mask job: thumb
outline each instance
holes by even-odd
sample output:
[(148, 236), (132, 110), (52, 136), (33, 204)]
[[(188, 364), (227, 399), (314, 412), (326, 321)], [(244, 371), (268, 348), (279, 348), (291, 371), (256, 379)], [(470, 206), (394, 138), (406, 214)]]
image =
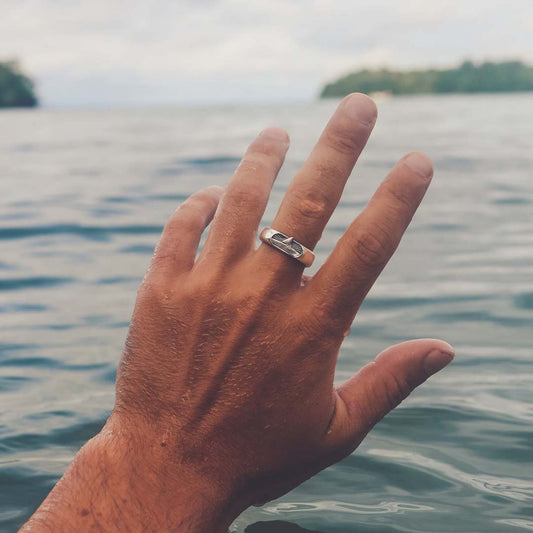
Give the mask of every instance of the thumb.
[(372, 427), (406, 398), (412, 391), (429, 377), (445, 367), (454, 357), (453, 347), (443, 341), (431, 339), (419, 339), (398, 344), (387, 349), (377, 356), (375, 361), (365, 366), (355, 375), (337, 389), (340, 408), (337, 413), (344, 419), (340, 425), (347, 439), (357, 445)]

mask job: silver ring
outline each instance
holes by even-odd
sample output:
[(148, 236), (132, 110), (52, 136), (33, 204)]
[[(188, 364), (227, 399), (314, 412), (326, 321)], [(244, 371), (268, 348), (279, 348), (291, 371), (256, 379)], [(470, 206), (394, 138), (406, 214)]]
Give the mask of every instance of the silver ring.
[(260, 240), (264, 243), (269, 245), (282, 252), (292, 258), (297, 260), (308, 267), (313, 263), (315, 256), (313, 252), (294, 239), (276, 230), (267, 227), (263, 229), (260, 235)]

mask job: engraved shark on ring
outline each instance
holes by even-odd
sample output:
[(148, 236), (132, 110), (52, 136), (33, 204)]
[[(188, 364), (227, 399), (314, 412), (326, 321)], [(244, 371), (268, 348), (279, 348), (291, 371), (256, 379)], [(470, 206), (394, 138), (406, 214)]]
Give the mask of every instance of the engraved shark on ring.
[(273, 247), (279, 251), (300, 262), (306, 267), (311, 266), (314, 260), (315, 256), (313, 252), (298, 242), (292, 237), (286, 235), (272, 228), (267, 227), (263, 229), (260, 235), (260, 241)]

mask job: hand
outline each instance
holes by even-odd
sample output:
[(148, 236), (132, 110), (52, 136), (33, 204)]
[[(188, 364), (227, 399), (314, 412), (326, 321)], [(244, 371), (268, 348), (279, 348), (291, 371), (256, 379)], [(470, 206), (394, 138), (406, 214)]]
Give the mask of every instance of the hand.
[[(453, 358), (453, 349), (443, 341), (417, 340), (389, 348), (337, 390), (333, 385), (336, 358), (345, 334), (365, 296), (395, 250), (431, 180), (432, 164), (423, 153), (408, 154), (394, 167), (361, 214), (351, 224), (315, 277), (302, 284), (303, 265), (264, 243), (256, 249), (257, 231), (274, 180), (290, 143), (284, 131), (270, 127), (251, 144), (226, 188), (211, 187), (192, 195), (174, 213), (166, 225), (139, 293), (126, 345), (118, 370), (115, 408), (103, 431), (83, 449), (57, 490), (77, 518), (70, 523), (82, 528), (94, 519), (107, 524), (113, 519), (134, 529), (145, 520), (157, 531), (224, 531), (244, 508), (278, 497), (354, 450), (372, 427), (430, 375), (444, 367)], [(313, 250), (339, 199), (346, 181), (374, 126), (376, 106), (364, 95), (351, 95), (341, 102), (308, 159), (291, 184), (272, 226)], [(101, 473), (90, 481), (97, 488), (91, 497), (72, 488), (83, 473), (88, 474), (96, 456)], [(207, 240), (195, 261), (200, 236), (213, 218)], [(60, 506), (54, 491), (48, 502), (48, 509)]]

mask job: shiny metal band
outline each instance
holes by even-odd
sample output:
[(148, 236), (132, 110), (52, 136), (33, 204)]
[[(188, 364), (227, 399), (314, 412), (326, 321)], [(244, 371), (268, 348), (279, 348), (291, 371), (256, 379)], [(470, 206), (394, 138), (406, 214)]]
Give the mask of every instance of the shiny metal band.
[(294, 239), (276, 230), (267, 227), (261, 232), (260, 237), (261, 241), (277, 249), (290, 257), (299, 261), (307, 267), (313, 263), (315, 256), (313, 252)]

